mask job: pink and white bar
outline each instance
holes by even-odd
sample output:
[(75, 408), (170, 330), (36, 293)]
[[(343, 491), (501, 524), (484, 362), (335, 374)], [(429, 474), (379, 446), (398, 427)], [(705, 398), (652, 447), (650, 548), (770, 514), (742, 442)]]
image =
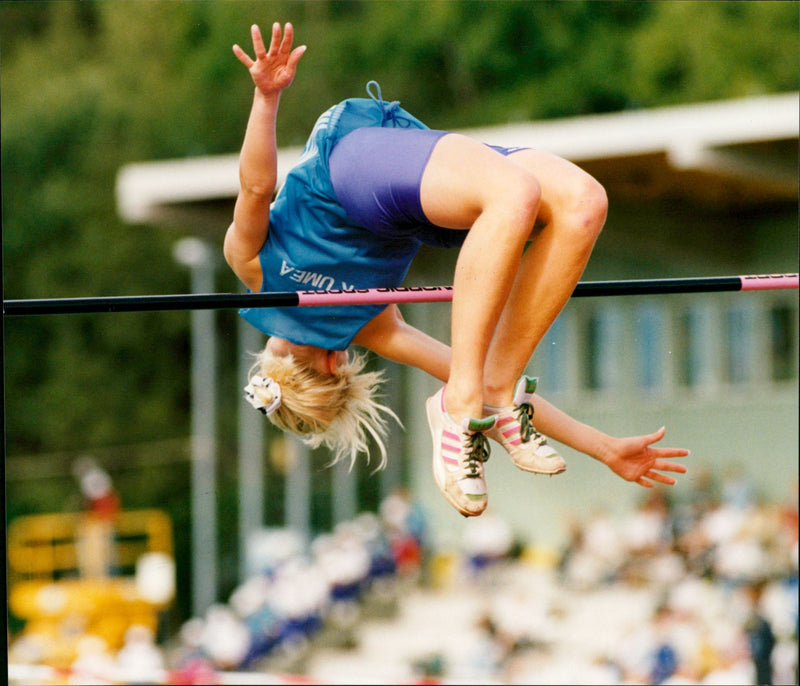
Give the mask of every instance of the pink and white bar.
[(787, 289), (798, 288), (798, 274), (769, 274), (765, 275), (752, 275), (739, 277), (742, 283), (741, 287), (741, 291), (760, 290)]

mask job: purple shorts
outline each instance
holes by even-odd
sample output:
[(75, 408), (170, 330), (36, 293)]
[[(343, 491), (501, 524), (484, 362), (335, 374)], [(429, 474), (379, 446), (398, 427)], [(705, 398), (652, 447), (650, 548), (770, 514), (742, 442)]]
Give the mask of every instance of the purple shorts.
[[(330, 178), (338, 200), (352, 221), (378, 235), (390, 238), (414, 238), (427, 245), (445, 248), (461, 247), (467, 231), (447, 229), (433, 225), (426, 218), (421, 207), (420, 190), (422, 175), (435, 145), (448, 131), (425, 129), (366, 127), (357, 129), (344, 136), (334, 147), (329, 160)], [(488, 146), (505, 155), (523, 149)]]

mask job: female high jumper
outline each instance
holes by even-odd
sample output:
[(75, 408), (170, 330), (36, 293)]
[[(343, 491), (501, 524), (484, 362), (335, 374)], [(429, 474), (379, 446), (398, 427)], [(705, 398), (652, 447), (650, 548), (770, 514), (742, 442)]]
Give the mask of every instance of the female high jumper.
[[(253, 368), (245, 394), (279, 428), (296, 433), (312, 446), (327, 445), (337, 459), (368, 451), (369, 436), (376, 440), (384, 465), (387, 454), (382, 440), (391, 411), (376, 400), (381, 374), (366, 371), (364, 354), (347, 355), (351, 342), (395, 362), (417, 367), (446, 384), (425, 403), (433, 440), (433, 473), (438, 487), (450, 504), (464, 516), (481, 515), (488, 501), (483, 465), (489, 454), (487, 436), (502, 445), (518, 468), (534, 473), (557, 474), (567, 468), (563, 458), (546, 442), (545, 435), (604, 463), (620, 477), (646, 487), (677, 482), (664, 472), (685, 473), (685, 466), (664, 459), (688, 456), (685, 449), (652, 447), (664, 436), (665, 428), (643, 436), (616, 438), (571, 418), (534, 393), (536, 381), (523, 374), (534, 350), (570, 297), (584, 269), (606, 217), (607, 198), (600, 184), (569, 161), (533, 149), (492, 147), (456, 133), (430, 129), (398, 105), (376, 97), (345, 100), (320, 115), (300, 159), (277, 194), (276, 120), (281, 93), (291, 84), (306, 46), (292, 49), (293, 27), (274, 23), (268, 50), (256, 25), (251, 30), (255, 59), (236, 44), (232, 50), (254, 79), (255, 91), (240, 157), (240, 190), (224, 244), (225, 259), (248, 290), (255, 292), (306, 289), (398, 287), (422, 244), (459, 250), (453, 281), (450, 347), (404, 322), (397, 305), (369, 305), (244, 309), (241, 316), (269, 337)], [(536, 429), (531, 423), (535, 404)]]

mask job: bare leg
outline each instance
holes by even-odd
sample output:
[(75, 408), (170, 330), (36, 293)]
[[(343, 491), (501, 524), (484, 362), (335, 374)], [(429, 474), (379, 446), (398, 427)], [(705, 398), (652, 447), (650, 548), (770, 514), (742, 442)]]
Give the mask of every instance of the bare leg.
[(450, 134), (437, 142), (422, 179), (421, 198), (423, 210), (430, 221), (446, 228), (470, 230), (458, 256), (455, 273), (452, 313), (452, 357), (445, 403), (448, 412), (458, 423), (463, 417), (482, 417), (484, 367), (496, 328), (514, 286), (524, 246), (539, 212), (540, 188), (536, 177), (521, 165), (514, 163), (483, 145), (457, 134)]
[[(597, 191), (597, 184), (580, 171), (547, 155), (515, 153), (516, 161), (455, 133), (440, 138), (432, 153), (421, 181), (420, 200), (427, 218), (436, 225), (457, 230), (468, 230), (456, 264), (452, 309), (450, 373), (446, 387), (426, 401), (426, 411), (433, 441), (433, 474), (438, 487), (449, 503), (465, 516), (479, 516), (487, 507), (488, 497), (482, 463), (488, 457), (487, 436), (500, 441), (518, 467), (526, 471), (551, 474), (561, 473), (567, 465), (546, 443), (531, 439), (527, 410), (518, 415), (504, 410), (487, 420), (464, 422), (465, 418), (482, 418), (485, 404), (510, 405), (513, 386), (539, 341), (568, 299), (583, 270), (605, 216), (605, 194)], [(546, 194), (537, 173), (554, 175)], [(527, 239), (533, 238), (531, 252), (522, 255)], [(538, 219), (543, 228), (532, 233)]]
[(594, 179), (574, 165), (558, 157), (532, 150), (511, 154), (508, 158), (536, 175), (541, 185), (541, 207), (532, 240), (522, 259), (486, 359), (485, 372), (485, 402), (496, 407), (510, 405), (514, 387), (540, 341), (567, 302), (583, 272), (606, 217), (607, 202), (604, 190)]

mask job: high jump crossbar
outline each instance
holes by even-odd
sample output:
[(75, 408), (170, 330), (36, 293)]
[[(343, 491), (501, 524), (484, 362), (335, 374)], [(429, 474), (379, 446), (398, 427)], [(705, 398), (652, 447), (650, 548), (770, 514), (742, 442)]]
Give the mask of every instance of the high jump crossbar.
[[(453, 290), (451, 286), (411, 286), (411, 287), (281, 292), (236, 294), (228, 293), (95, 297), (53, 299), (3, 300), (3, 316), (8, 316), (192, 310), (215, 310), (220, 309), (385, 304), (416, 302), (444, 302), (452, 300)], [(753, 275), (580, 282), (570, 297), (586, 297), (744, 291), (798, 289), (798, 273), (790, 274), (765, 274)]]

